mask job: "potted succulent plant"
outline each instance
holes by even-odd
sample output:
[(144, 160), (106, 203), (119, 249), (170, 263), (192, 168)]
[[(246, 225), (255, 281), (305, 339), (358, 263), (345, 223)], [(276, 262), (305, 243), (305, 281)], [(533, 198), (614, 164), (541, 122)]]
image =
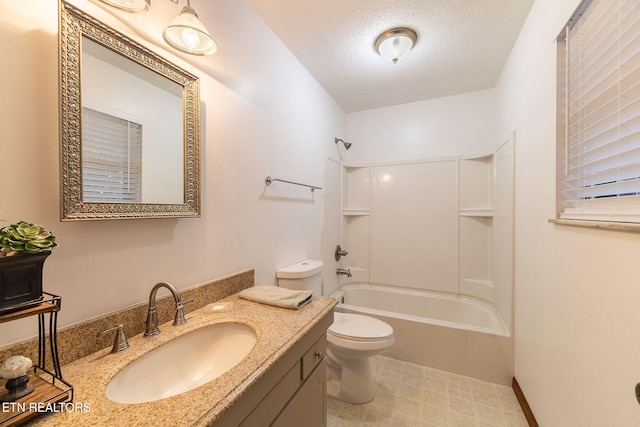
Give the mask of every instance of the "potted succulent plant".
[(0, 229), (0, 313), (23, 308), (39, 304), (42, 300), (42, 272), (45, 259), (51, 254), (51, 250), (56, 247), (55, 236), (40, 225), (20, 221)]

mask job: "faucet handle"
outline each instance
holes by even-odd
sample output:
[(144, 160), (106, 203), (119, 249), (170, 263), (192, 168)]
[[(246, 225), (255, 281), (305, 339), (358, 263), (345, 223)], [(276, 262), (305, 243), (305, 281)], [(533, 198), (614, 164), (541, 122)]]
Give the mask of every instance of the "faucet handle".
[(109, 332), (116, 331), (114, 342), (111, 353), (117, 353), (125, 350), (130, 347), (126, 336), (124, 332), (124, 324), (120, 324), (116, 326), (100, 332), (96, 336), (96, 340)]
[(176, 311), (174, 320), (173, 325), (175, 326), (180, 325), (186, 323), (186, 320), (184, 314), (184, 305), (193, 302), (193, 298), (188, 300), (182, 301), (177, 302), (176, 307)]
[(341, 257), (348, 255), (348, 253), (347, 251), (342, 249), (340, 245), (337, 245), (335, 252), (335, 260), (338, 261), (339, 261)]

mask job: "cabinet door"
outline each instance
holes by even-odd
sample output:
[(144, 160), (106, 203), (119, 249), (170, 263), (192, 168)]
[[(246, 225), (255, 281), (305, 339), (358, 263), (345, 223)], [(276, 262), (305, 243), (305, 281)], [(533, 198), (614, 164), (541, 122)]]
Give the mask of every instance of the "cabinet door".
[(326, 427), (327, 402), (326, 385), (326, 358), (323, 358), (316, 368), (303, 384), (289, 403), (274, 422), (271, 426), (278, 427), (297, 427), (301, 426), (310, 427)]
[(239, 427), (262, 427), (270, 424), (271, 420), (275, 419), (280, 411), (295, 394), (299, 388), (301, 383), (301, 363), (299, 360), (282, 378), (277, 384), (243, 421)]

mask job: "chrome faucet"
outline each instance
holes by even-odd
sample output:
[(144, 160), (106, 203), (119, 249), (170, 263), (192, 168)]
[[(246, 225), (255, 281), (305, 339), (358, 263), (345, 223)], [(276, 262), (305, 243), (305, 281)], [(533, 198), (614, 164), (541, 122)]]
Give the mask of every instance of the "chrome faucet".
[(182, 302), (180, 293), (174, 286), (167, 282), (159, 282), (152, 288), (149, 299), (148, 313), (146, 323), (146, 329), (144, 333), (144, 337), (150, 337), (159, 334), (158, 321), (156, 305), (156, 292), (162, 287), (166, 287), (172, 294), (176, 303), (176, 309), (175, 318), (173, 324), (175, 326), (186, 323), (183, 309), (185, 303), (190, 302), (190, 301)]
[(350, 278), (351, 276), (352, 278), (352, 273), (351, 273), (349, 268), (343, 269), (345, 268), (338, 268), (337, 271), (337, 275), (345, 275)]

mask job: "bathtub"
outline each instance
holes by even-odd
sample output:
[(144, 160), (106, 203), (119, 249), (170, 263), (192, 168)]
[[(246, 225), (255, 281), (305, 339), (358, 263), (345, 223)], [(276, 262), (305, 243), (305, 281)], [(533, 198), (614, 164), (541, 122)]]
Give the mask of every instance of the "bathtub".
[(396, 340), (394, 346), (384, 354), (394, 358), (509, 386), (513, 377), (513, 339), (503, 319), (492, 305), (481, 300), (468, 297), (371, 284), (351, 284), (343, 286), (331, 296), (339, 301), (335, 311), (368, 315), (384, 321), (393, 327)]

